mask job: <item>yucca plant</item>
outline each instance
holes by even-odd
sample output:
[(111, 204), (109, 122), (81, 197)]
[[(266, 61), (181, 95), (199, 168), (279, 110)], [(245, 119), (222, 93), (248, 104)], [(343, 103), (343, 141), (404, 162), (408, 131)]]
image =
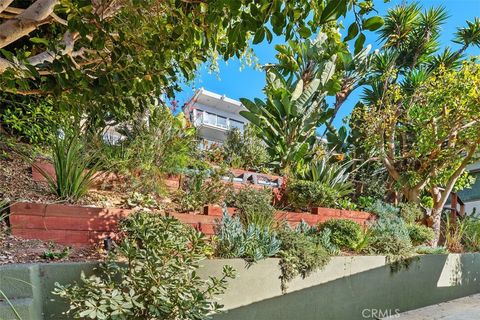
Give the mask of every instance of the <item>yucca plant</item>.
[(34, 164), (33, 165), (45, 178), (51, 191), (61, 199), (74, 202), (84, 196), (92, 185), (96, 174), (98, 165), (92, 164), (91, 157), (85, 155), (84, 145), (77, 135), (72, 136), (67, 136), (63, 138), (57, 136), (51, 147), (55, 176), (53, 177), (42, 168)]

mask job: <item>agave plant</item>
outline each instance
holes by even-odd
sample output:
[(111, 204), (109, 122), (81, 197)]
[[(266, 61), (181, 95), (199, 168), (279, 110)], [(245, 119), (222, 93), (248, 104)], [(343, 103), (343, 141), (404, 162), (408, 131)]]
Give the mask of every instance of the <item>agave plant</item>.
[(57, 137), (51, 147), (55, 176), (53, 177), (41, 167), (33, 163), (33, 165), (45, 178), (51, 191), (61, 199), (74, 202), (84, 196), (92, 185), (97, 171), (97, 164), (92, 164), (91, 157), (85, 155), (84, 145), (76, 134), (75, 136)]
[(349, 180), (350, 174), (350, 169), (355, 161), (351, 160), (344, 162), (334, 162), (333, 159), (334, 156), (332, 152), (328, 152), (325, 156), (318, 160), (313, 161), (304, 167), (304, 169), (298, 172), (298, 179), (306, 180), (319, 183), (331, 187), (331, 188), (344, 191), (342, 194), (347, 194), (353, 191), (353, 183)]

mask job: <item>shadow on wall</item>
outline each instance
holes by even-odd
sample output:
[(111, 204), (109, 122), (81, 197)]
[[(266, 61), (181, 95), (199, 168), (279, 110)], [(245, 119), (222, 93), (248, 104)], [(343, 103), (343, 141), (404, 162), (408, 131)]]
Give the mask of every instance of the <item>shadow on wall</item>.
[(480, 292), (480, 255), (470, 254), (462, 255), (430, 255), (411, 259), (408, 264), (396, 270), (390, 266), (385, 266), (356, 274), (305, 289), (230, 310), (213, 318), (217, 320), (264, 320), (273, 319), (277, 320), (290, 319), (314, 320), (324, 319), (329, 320), (342, 319), (375, 319), (469, 295)]

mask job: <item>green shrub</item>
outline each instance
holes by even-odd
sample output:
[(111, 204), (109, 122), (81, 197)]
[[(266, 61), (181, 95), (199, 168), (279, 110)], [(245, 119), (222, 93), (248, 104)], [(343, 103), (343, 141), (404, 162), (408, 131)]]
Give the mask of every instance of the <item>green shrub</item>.
[(316, 182), (303, 180), (297, 180), (287, 184), (287, 188), (286, 192), (287, 196), (287, 201), (290, 206), (295, 209), (308, 210), (313, 207), (337, 207), (337, 201), (344, 196), (336, 190), (324, 184)]
[(480, 219), (476, 216), (468, 216), (463, 219), (469, 220), (465, 229), (464, 240), (464, 244), (465, 248), (469, 251), (473, 251), (477, 252), (480, 251)]
[(51, 148), (53, 159), (53, 164), (55, 172), (55, 177), (50, 177), (52, 176), (40, 167), (33, 164), (36, 168), (47, 180), (50, 190), (61, 199), (74, 202), (81, 198), (86, 194), (93, 183), (96, 172), (97, 164), (92, 164), (92, 158), (85, 155), (85, 148), (78, 136), (74, 136), (66, 135), (63, 139), (57, 136)]
[(224, 182), (222, 178), (226, 173), (226, 171), (222, 169), (210, 169), (208, 170), (193, 170), (186, 175), (182, 182), (181, 187), (175, 196), (174, 200), (180, 207), (180, 211), (185, 211), (200, 210), (205, 204), (222, 204), (226, 195), (229, 193), (230, 185)]
[(350, 210), (357, 210), (358, 207), (357, 206), (350, 198), (346, 197), (342, 198), (337, 200), (337, 207), (341, 209)]
[(44, 100), (40, 100), (32, 103), (26, 104), (21, 103), (8, 105), (5, 109), (0, 111), (0, 122), (4, 129), (25, 141), (32, 144), (41, 144), (50, 143), (55, 134), (60, 122), (62, 121), (62, 117), (59, 112), (54, 110), (52, 106)]
[(223, 145), (222, 144), (223, 157), (230, 166), (237, 168), (242, 168), (248, 170), (262, 170), (265, 164), (269, 162), (269, 156), (261, 139), (258, 138), (254, 131), (254, 127), (247, 125), (242, 132), (236, 128), (227, 132), (227, 137)]
[(435, 236), (434, 231), (430, 228), (426, 226), (418, 224), (409, 224), (408, 223), (407, 228), (412, 244), (415, 246), (421, 245), (426, 243), (429, 241), (433, 240)]
[(408, 257), (413, 253), (413, 248), (408, 231), (407, 227), (403, 220), (397, 217), (389, 219), (381, 218), (372, 223), (369, 227), (370, 237), (368, 246), (366, 247), (364, 251), (373, 254), (387, 255), (391, 260), (396, 260)]
[(423, 212), (420, 206), (414, 203), (401, 203), (399, 206), (399, 211), (400, 217), (402, 217), (406, 223), (411, 224), (415, 223), (419, 219), (423, 218)]
[(367, 209), (367, 210), (373, 206), (375, 202), (375, 200), (373, 197), (369, 196), (360, 196), (359, 198), (358, 196), (357, 203), (358, 207), (362, 209)]
[(281, 281), (282, 279), (282, 289), (284, 292), (287, 288), (287, 282), (299, 275), (303, 277), (316, 270), (324, 267), (331, 258), (325, 248), (321, 245), (318, 237), (310, 236), (306, 233), (298, 232), (287, 228), (281, 231), (278, 236), (281, 241), (281, 249), (279, 253), (280, 259), (281, 257), (280, 265), (282, 272)]
[(362, 236), (362, 230), (361, 226), (357, 223), (353, 221), (344, 219), (333, 219), (327, 221), (319, 226), (319, 230), (322, 231), (328, 229), (331, 231), (331, 242), (336, 246), (342, 249), (354, 250), (355, 244), (359, 242)]
[(258, 189), (247, 187), (234, 192), (231, 192), (226, 201), (227, 205), (237, 208), (237, 214), (244, 226), (253, 225), (261, 229), (270, 229), (274, 227), (275, 223), (275, 208), (271, 205), (272, 197), (272, 192), (270, 188)]
[(195, 160), (194, 153), (196, 149), (195, 128), (191, 127), (183, 113), (174, 116), (168, 107), (160, 105), (148, 105), (149, 116), (147, 121), (144, 112), (133, 115), (131, 120), (118, 127), (118, 131), (124, 138), (121, 142), (115, 145), (105, 142), (101, 136), (92, 137), (92, 144), (97, 151), (97, 156), (101, 161), (104, 169), (111, 170), (121, 174), (129, 179), (128, 190), (144, 193), (164, 193), (166, 189), (162, 179), (171, 174), (179, 174)]
[(215, 252), (216, 256), (226, 258), (243, 258), (248, 261), (253, 262), (267, 258), (276, 255), (280, 249), (281, 242), (277, 237), (276, 233), (266, 229), (262, 229), (252, 224), (244, 227), (238, 217), (231, 217), (225, 210), (221, 220), (216, 227), (216, 241)]
[(397, 218), (399, 215), (399, 208), (396, 207), (388, 203), (384, 202), (380, 200), (376, 200), (369, 208), (367, 208), (369, 212), (374, 213), (378, 218), (391, 219)]
[[(211, 277), (207, 280), (201, 279), (196, 271), (210, 248), (207, 240), (202, 234), (172, 218), (144, 212), (138, 212), (121, 222), (121, 229), (127, 236), (116, 249), (118, 257), (112, 257), (100, 267), (100, 274), (87, 277), (82, 273), (80, 283), (64, 286), (57, 284), (54, 293), (70, 301), (70, 308), (67, 313), (76, 318), (89, 319), (208, 319), (210, 314), (222, 306), (213, 300), (216, 295), (224, 292), (228, 278), (233, 278), (233, 269), (225, 265), (222, 278)], [(117, 262), (121, 256), (123, 263)]]

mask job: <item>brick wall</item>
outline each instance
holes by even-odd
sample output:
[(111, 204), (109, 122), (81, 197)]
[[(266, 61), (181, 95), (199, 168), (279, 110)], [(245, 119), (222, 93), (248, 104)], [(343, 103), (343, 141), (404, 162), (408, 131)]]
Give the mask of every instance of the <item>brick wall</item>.
[[(10, 207), (10, 222), (13, 235), (29, 239), (38, 239), (46, 241), (54, 241), (62, 244), (76, 246), (84, 246), (101, 243), (106, 236), (116, 237), (118, 224), (120, 219), (128, 216), (133, 211), (128, 209), (102, 208), (62, 205), (58, 204), (44, 204), (23, 202), (14, 204)], [(330, 219), (349, 219), (364, 225), (374, 217), (370, 214), (365, 212), (341, 210), (326, 208), (313, 208), (312, 213), (280, 212), (275, 213), (278, 220), (287, 220), (293, 227), (302, 220), (311, 225), (315, 225)], [(182, 222), (191, 226), (207, 235), (214, 235), (216, 221), (221, 218), (223, 211), (219, 206), (210, 205), (204, 207), (203, 214), (166, 213)], [(230, 215), (235, 212), (235, 208), (227, 208)]]

